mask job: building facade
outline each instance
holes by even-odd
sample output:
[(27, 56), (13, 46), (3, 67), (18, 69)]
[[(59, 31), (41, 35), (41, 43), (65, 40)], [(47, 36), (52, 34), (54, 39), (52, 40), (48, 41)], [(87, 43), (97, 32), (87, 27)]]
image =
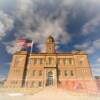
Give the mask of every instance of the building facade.
[(100, 92), (100, 76), (95, 76), (95, 77), (97, 88)]
[(30, 54), (26, 51), (20, 51), (15, 53), (12, 58), (12, 61), (6, 82), (5, 82), (4, 86), (10, 88), (20, 88), (18, 87), (32, 88), (43, 87), (52, 86), (56, 87), (67, 82), (71, 80), (90, 80), (92, 79), (92, 75), (90, 65), (87, 56), (87, 54), (82, 51), (76, 51), (64, 53), (57, 53), (55, 49), (55, 41), (53, 37), (51, 36), (49, 36), (45, 44), (46, 48), (46, 52), (44, 53), (32, 53)]

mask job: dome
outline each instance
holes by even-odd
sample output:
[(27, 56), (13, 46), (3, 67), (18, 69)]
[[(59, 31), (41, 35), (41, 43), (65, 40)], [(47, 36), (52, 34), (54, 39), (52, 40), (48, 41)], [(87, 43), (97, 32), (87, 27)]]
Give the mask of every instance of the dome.
[(49, 36), (47, 40), (47, 42), (54, 42), (54, 38), (51, 36)]

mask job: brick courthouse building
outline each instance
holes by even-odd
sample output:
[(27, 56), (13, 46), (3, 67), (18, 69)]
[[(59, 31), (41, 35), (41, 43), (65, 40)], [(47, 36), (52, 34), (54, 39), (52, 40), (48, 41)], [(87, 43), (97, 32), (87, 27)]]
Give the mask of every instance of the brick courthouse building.
[[(55, 41), (53, 37), (51, 36), (49, 36), (45, 44), (46, 49), (45, 53), (32, 53), (30, 54), (26, 51), (20, 51), (13, 54), (12, 61), (8, 75), (7, 79), (4, 85), (9, 88), (18, 88), (22, 87), (29, 88), (34, 88), (51, 86), (58, 87), (58, 86), (67, 87), (72, 87), (72, 88), (76, 86), (77, 88), (86, 86), (83, 84), (88, 84), (88, 80), (92, 80), (92, 76), (91, 69), (86, 53), (82, 51), (77, 51), (61, 53), (57, 53), (55, 50)], [(90, 83), (87, 87), (91, 85)], [(86, 81), (86, 83), (83, 82)]]

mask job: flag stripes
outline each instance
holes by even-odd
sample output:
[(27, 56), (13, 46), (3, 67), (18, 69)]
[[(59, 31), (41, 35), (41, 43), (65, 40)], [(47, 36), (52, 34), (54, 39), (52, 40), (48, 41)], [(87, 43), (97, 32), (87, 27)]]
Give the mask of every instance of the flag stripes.
[(27, 39), (18, 39), (16, 42), (16, 46), (19, 47), (32, 47), (33, 41), (31, 41)]
[(26, 39), (18, 39), (16, 42), (16, 46), (20, 46), (18, 47), (23, 46), (26, 44)]

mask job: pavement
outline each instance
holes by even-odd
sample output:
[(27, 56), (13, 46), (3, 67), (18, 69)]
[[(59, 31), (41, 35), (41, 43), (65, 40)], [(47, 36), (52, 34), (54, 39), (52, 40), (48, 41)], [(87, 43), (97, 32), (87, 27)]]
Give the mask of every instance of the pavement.
[(11, 92), (13, 93), (4, 92), (6, 93), (0, 93), (0, 100), (100, 100), (100, 95), (94, 95), (88, 94), (84, 93), (86, 94), (81, 93), (69, 92), (61, 89), (55, 88), (46, 88), (42, 90), (37, 92), (38, 93), (31, 94), (17, 93)]

